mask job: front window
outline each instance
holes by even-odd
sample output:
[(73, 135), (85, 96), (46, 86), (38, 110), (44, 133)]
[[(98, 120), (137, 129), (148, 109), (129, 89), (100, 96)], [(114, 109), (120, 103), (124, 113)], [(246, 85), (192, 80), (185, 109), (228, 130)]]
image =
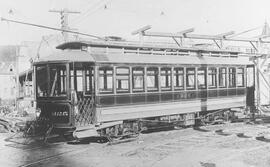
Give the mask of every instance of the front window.
[(37, 97), (57, 97), (66, 96), (66, 91), (67, 75), (66, 66), (64, 65), (54, 64), (50, 64), (48, 65), (41, 65), (36, 67), (36, 83), (37, 93)]

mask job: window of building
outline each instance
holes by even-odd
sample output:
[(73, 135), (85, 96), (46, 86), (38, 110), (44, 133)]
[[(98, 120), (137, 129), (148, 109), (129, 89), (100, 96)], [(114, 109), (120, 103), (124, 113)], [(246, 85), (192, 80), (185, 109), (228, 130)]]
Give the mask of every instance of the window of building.
[(182, 68), (174, 68), (174, 76), (173, 74), (174, 79), (173, 80), (174, 84), (174, 88), (177, 89), (184, 89), (184, 69)]
[(226, 80), (227, 76), (226, 78), (227, 73), (227, 69), (223, 67), (221, 68), (219, 68), (219, 87), (221, 88), (225, 88), (227, 85), (227, 81)]
[(132, 83), (133, 81), (132, 87), (134, 92), (140, 92), (144, 91), (144, 68), (133, 68), (132, 71)]
[(160, 75), (161, 79), (160, 77), (161, 81), (161, 89), (164, 90), (171, 90), (171, 69), (169, 68), (161, 68), (161, 77)]
[(206, 87), (206, 68), (198, 68), (197, 74), (198, 84), (198, 88), (201, 89), (205, 89)]
[(120, 92), (129, 92), (129, 68), (122, 68), (118, 67), (117, 69), (116, 67), (116, 89), (117, 93)]
[(208, 84), (209, 88), (216, 88), (217, 86), (217, 69), (215, 68), (209, 68), (208, 71)]
[(89, 94), (93, 93), (94, 89), (94, 72), (93, 68), (89, 68), (85, 69), (85, 94)]
[(244, 68), (237, 68), (237, 86), (239, 87), (243, 87), (244, 85)]
[(147, 68), (147, 90), (150, 91), (157, 91), (158, 89), (158, 68)]
[(99, 91), (102, 93), (112, 93), (113, 91), (113, 68), (111, 67), (103, 67), (99, 68)]
[(236, 69), (234, 68), (229, 68), (229, 87), (236, 87)]
[(195, 68), (187, 68), (186, 71), (186, 85), (187, 89), (195, 89), (195, 85), (196, 87), (195, 82)]

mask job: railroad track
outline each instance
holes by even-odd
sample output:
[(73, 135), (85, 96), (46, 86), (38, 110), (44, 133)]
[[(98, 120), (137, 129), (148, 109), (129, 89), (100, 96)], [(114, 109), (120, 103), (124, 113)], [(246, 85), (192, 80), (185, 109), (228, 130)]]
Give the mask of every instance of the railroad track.
[(45, 161), (51, 160), (52, 159), (57, 158), (64, 155), (71, 154), (77, 154), (85, 151), (89, 148), (85, 148), (83, 149), (73, 149), (65, 151), (63, 151), (59, 153), (53, 155), (47, 156), (43, 158), (41, 158), (37, 160), (18, 166), (20, 167), (29, 167), (34, 166)]

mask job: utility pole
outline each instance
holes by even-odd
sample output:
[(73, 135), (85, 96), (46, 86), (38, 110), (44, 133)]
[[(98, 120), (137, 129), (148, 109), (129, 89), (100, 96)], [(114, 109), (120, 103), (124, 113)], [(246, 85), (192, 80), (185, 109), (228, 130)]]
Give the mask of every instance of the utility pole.
[(65, 41), (67, 42), (69, 39), (68, 32), (66, 32), (72, 29), (69, 26), (68, 22), (68, 18), (69, 14), (79, 14), (80, 12), (68, 10), (68, 9), (65, 8), (61, 10), (49, 10), (49, 12), (51, 12), (60, 13), (61, 25), (61, 29), (63, 30), (62, 33), (63, 36)]

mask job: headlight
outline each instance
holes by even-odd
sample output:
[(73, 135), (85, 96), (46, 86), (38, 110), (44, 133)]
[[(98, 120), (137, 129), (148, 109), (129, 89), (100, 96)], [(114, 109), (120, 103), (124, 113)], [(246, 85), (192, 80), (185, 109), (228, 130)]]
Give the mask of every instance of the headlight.
[(39, 117), (41, 113), (41, 109), (39, 108), (37, 108), (36, 111), (36, 117)]

